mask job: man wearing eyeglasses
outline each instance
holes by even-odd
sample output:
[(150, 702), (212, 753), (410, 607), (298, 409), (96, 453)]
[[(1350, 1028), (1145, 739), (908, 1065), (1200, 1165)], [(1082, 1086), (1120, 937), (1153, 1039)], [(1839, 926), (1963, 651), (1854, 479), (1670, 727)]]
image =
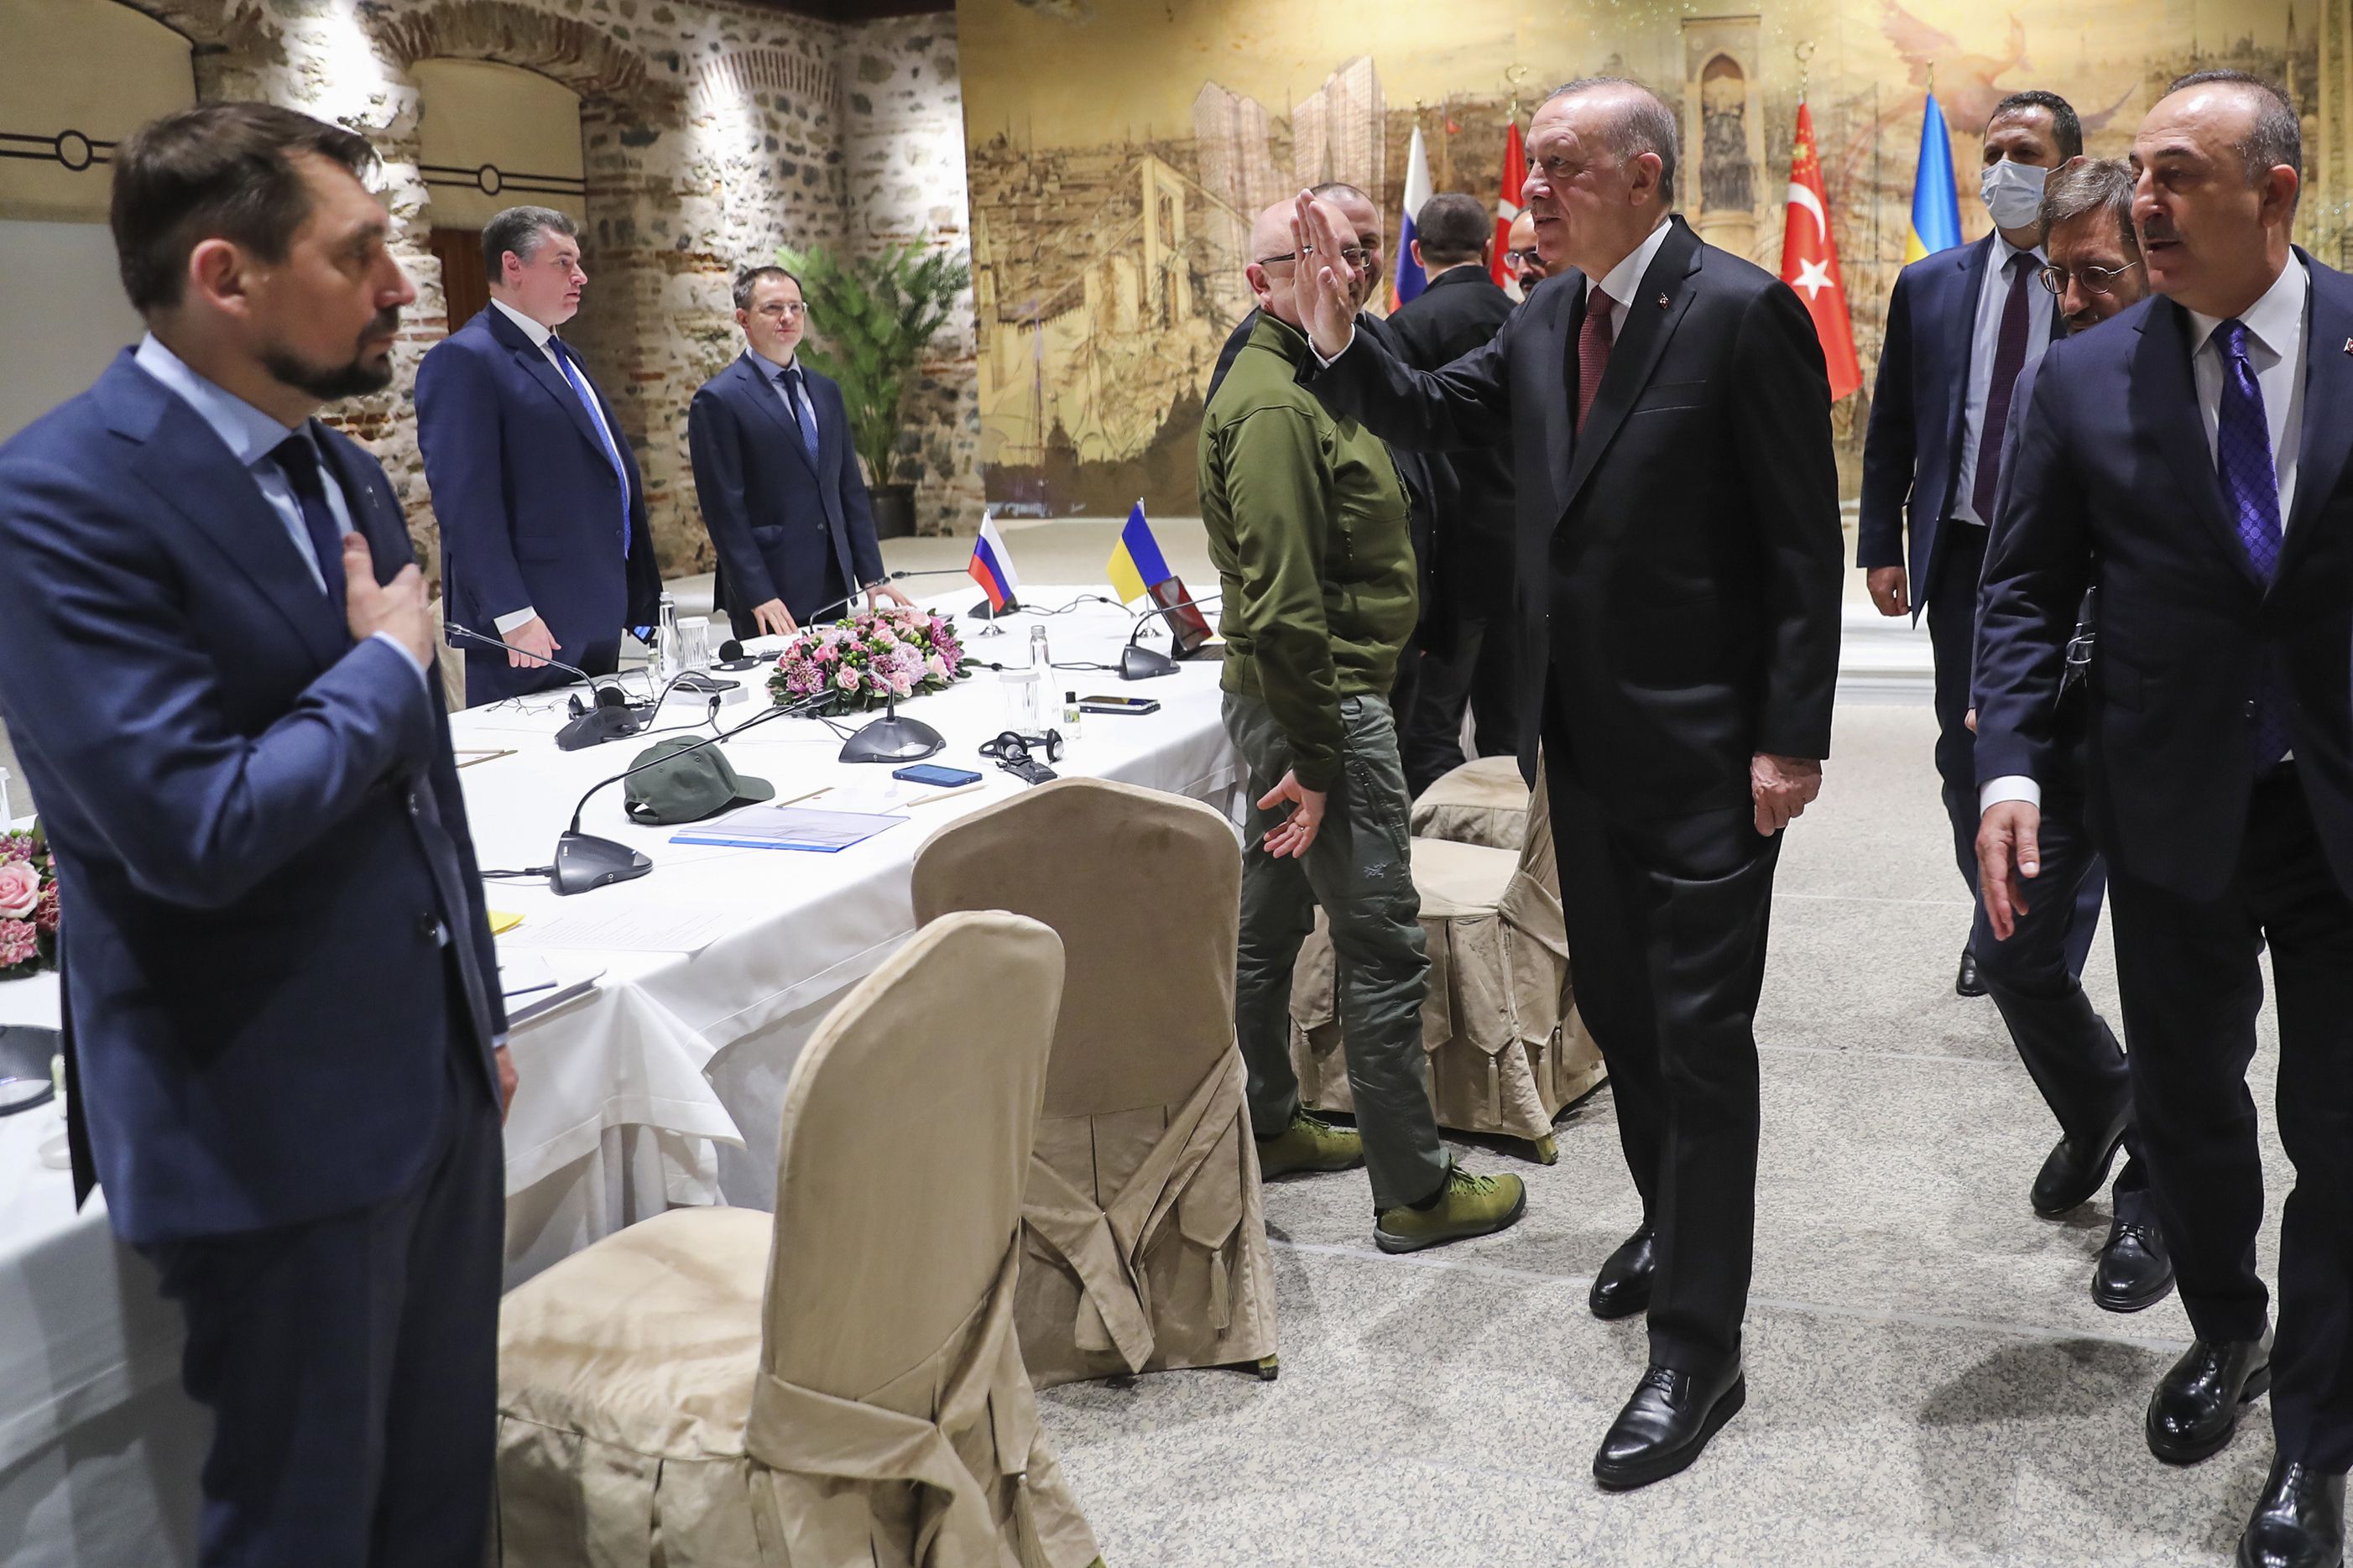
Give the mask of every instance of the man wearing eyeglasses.
[[(1918, 259), (1901, 272), (1891, 298), (1864, 452), (1857, 553), (1874, 604), (1884, 616), (1926, 614), (1935, 662), (1936, 763), (1957, 865), (1975, 900), (1977, 811), (1971, 735), (1966, 726), (1978, 584), (2018, 378), (2062, 331), (2058, 304), (2035, 281), (2047, 259), (2040, 249), (2040, 199), (2047, 172), (2083, 152), (2080, 122), (2070, 104), (2053, 93), (2030, 89), (2001, 100), (1985, 126), (1980, 193), (1997, 226), (1986, 238)], [(1964, 945), (1954, 987), (1964, 997), (1985, 994), (1974, 952)], [(2094, 885), (2070, 956), (2079, 973), (2100, 901)], [(2080, 1173), (2070, 1173), (2065, 1186), (2081, 1187)]]
[(735, 321), (745, 335), (747, 349), (696, 393), (688, 413), (690, 449), (701, 510), (719, 559), (715, 592), (737, 638), (792, 634), (812, 618), (839, 607), (862, 588), (870, 605), (912, 603), (886, 576), (842, 395), (836, 382), (798, 363), (797, 352), (809, 321), (799, 279), (777, 266), (763, 266), (744, 271), (734, 284)]
[(1534, 214), (1524, 211), (1514, 219), (1507, 232), (1506, 264), (1515, 281), (1519, 300), (1524, 300), (1549, 273), (1537, 247)]
[[(2091, 1289), (2095, 1305), (2117, 1313), (2142, 1310), (2171, 1292), (2174, 1276), (2135, 1133), (2127, 1062), (2112, 1028), (2094, 1009), (2071, 963), (2071, 942), (2096, 919), (2106, 872), (2086, 829), (2083, 682), (2095, 637), (2095, 589), (2070, 651), (2071, 679), (2050, 722), (2064, 735), (2043, 790), (2041, 867), (2031, 899), (2006, 939), (1996, 935), (1983, 904), (1977, 910), (1969, 947), (2023, 1062), (2063, 1131), (2061, 1150), (2047, 1162), (2031, 1194), (2034, 1208), (2046, 1215), (2060, 1214), (2094, 1195), (2121, 1144), (2126, 1160), (2114, 1185), (2110, 1232), (2095, 1261)], [(2052, 174), (2045, 186), (2040, 227), (2048, 261), (2038, 279), (2059, 301), (2071, 334), (2090, 331), (2145, 298), (2148, 290), (2132, 217), (2133, 178), (2122, 161), (2078, 159)], [(2022, 433), (2034, 420), (2032, 396), (2039, 363), (2019, 377), (2000, 462), (2008, 475)], [(2006, 531), (2012, 488), (2005, 479), (1987, 540), (1989, 552), (1999, 550)]]

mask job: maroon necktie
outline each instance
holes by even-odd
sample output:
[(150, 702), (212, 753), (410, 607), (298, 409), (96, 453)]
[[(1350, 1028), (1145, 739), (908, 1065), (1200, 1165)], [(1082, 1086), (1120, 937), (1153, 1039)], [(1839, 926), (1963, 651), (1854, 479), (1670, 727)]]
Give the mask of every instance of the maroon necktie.
[(1577, 384), (1576, 429), (1581, 432), (1608, 367), (1612, 341), (1611, 314), (1615, 302), (1598, 287), (1590, 292), (1577, 342)]
[(1979, 442), (1972, 499), (1978, 521), (1989, 525), (1993, 520), (2007, 422), (2016, 382), (2023, 368), (2030, 327), (2030, 277), (2033, 265), (2031, 254), (2015, 254), (2008, 264), (2010, 284), (2000, 323), (1997, 349)]

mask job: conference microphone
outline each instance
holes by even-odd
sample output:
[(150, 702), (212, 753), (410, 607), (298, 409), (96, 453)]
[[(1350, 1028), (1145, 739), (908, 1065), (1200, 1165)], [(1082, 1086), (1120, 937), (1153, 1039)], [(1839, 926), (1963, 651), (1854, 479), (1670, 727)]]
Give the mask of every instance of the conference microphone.
[[(1187, 656), (1208, 639), (1207, 622), (1197, 614), (1193, 617), (1195, 637), (1188, 646), (1186, 631), (1176, 620), (1173, 612), (1219, 601), (1222, 592), (1197, 598), (1187, 595), (1155, 605), (1153, 608), (1135, 614), (1134, 626), (1121, 657), (1117, 671), (1124, 681), (1176, 674), (1178, 658)], [(1173, 657), (1139, 644), (1140, 635), (1155, 617), (1167, 619), (1172, 634), (1172, 647), (1179, 650)], [(1172, 579), (1182, 588), (1181, 579)]]
[(636, 774), (736, 735), (774, 719), (806, 715), (831, 700), (829, 693), (805, 700), (798, 704), (773, 707), (729, 729), (634, 766), (596, 784), (580, 797), (566, 829), (559, 837), (553, 864), (547, 869), (551, 889), (558, 895), (569, 895), (648, 874), (654, 867), (649, 858), (624, 844), (580, 832), (580, 819), (586, 804), (598, 792)]
[[(643, 728), (644, 720), (631, 705), (627, 691), (619, 687), (617, 676), (596, 677), (556, 659), (535, 655), (543, 664), (572, 675), (592, 687), (594, 704), (584, 704), (575, 694), (571, 700), (572, 719), (557, 732), (556, 742), (562, 751), (575, 751), (636, 734)], [(444, 635), (459, 637), (504, 651), (521, 651), (503, 640), (445, 620)]]

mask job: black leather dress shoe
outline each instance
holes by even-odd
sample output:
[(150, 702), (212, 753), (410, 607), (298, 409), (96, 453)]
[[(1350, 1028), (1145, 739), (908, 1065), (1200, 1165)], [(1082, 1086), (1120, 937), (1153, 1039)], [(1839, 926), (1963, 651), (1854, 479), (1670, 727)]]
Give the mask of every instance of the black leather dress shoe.
[(2153, 1219), (2116, 1222), (2097, 1258), (2091, 1292), (2095, 1305), (2110, 1312), (2127, 1313), (2140, 1311), (2164, 1299), (2173, 1289), (2174, 1270), (2158, 1226)]
[(2265, 1488), (2240, 1540), (2236, 1559), (2239, 1568), (2342, 1568), (2344, 1558), (2345, 1475), (2324, 1475), (2283, 1458), (2275, 1458)]
[(2158, 1384), (2147, 1408), (2145, 1428), (2149, 1449), (2159, 1460), (2179, 1465), (2196, 1463), (2211, 1456), (2231, 1442), (2242, 1406), (2270, 1387), (2272, 1333), (2267, 1330), (2260, 1341), (2219, 1342), (2198, 1340)]
[(1697, 1459), (1711, 1437), (1744, 1406), (1746, 1396), (1744, 1367), (1736, 1355), (1725, 1372), (1711, 1379), (1652, 1364), (1644, 1373), (1597, 1451), (1592, 1469), (1599, 1484), (1617, 1491), (1644, 1486), (1679, 1472)]
[(1590, 1310), (1596, 1317), (1607, 1321), (1623, 1318), (1648, 1309), (1655, 1264), (1655, 1237), (1651, 1226), (1646, 1222), (1611, 1253), (1596, 1275), (1588, 1298)]
[(1980, 977), (1976, 961), (1972, 952), (1965, 947), (1960, 956), (1955, 984), (1956, 994), (1972, 998), (1985, 996), (1989, 993)]
[(2096, 1195), (2105, 1184), (2116, 1152), (2130, 1125), (2129, 1108), (2120, 1110), (2113, 1121), (2096, 1135), (2086, 1139), (2063, 1137), (2048, 1154), (2031, 1188), (2030, 1200), (2035, 1213), (2047, 1218), (2063, 1215)]

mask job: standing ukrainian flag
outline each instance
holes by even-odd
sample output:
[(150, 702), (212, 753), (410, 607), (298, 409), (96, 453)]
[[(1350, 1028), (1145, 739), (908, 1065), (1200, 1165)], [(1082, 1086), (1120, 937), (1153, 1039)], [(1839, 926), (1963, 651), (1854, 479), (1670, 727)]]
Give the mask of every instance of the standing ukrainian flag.
[(1143, 500), (1137, 500), (1106, 566), (1110, 581), (1124, 603), (1131, 603), (1174, 577), (1146, 521)]
[(1926, 96), (1911, 214), (1911, 230), (1903, 258), (1905, 265), (1962, 243), (1949, 129), (1932, 88)]
[(1427, 286), (1424, 269), (1412, 257), (1412, 244), (1417, 235), (1416, 220), (1419, 213), (1433, 194), (1423, 136), (1418, 124), (1410, 136), (1403, 195), (1403, 212), (1399, 226), (1388, 305), (1391, 310), (1419, 296)]

